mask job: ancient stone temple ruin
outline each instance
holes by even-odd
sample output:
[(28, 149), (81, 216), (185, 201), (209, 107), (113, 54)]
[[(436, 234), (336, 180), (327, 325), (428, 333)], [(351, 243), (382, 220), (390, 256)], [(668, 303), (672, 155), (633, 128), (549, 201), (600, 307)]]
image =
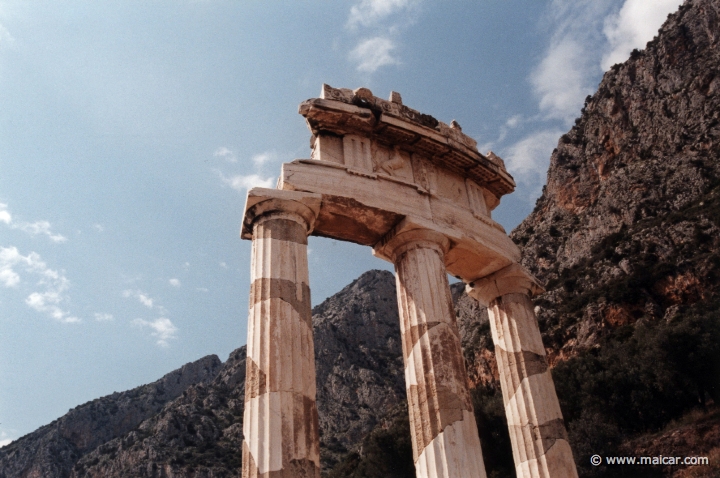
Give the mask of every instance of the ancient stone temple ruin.
[(276, 189), (253, 188), (248, 194), (241, 236), (252, 241), (252, 259), (242, 477), (319, 477), (319, 438), (310, 293), (307, 260), (307, 236), (312, 234), (371, 246), (375, 256), (393, 263), (395, 268), (415, 468), (418, 477), (486, 477), (483, 458), (468, 387), (466, 371), (446, 273), (464, 280), (470, 295), (489, 307), (490, 322), (518, 477), (576, 477), (576, 470), (530, 297), (543, 289), (519, 264), (520, 251), (490, 215), (502, 197), (516, 187), (499, 156), (479, 153), (474, 140), (464, 134), (456, 121), (448, 125), (404, 105), (399, 94), (393, 91), (388, 101), (376, 97), (367, 89), (336, 89), (323, 84), (321, 97), (303, 102), (299, 109), (312, 132), (312, 157), (284, 164)]

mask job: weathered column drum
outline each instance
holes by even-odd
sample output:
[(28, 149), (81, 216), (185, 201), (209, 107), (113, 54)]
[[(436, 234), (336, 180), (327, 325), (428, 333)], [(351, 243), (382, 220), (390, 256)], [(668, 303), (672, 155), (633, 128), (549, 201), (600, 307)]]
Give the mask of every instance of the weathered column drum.
[(245, 437), (243, 445), (243, 477), (313, 477), (320, 478), (318, 417), (316, 403), (316, 384), (310, 294), (307, 261), (307, 237), (315, 218), (313, 210), (300, 202), (276, 198), (256, 205), (248, 211), (247, 218), (252, 231), (252, 256), (250, 306), (248, 325), (247, 363), (243, 432)]

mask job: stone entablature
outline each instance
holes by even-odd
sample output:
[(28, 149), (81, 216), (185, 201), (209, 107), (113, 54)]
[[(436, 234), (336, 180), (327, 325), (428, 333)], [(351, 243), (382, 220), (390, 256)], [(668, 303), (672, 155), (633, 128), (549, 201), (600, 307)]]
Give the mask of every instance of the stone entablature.
[(283, 164), (277, 189), (252, 188), (248, 193), (241, 237), (253, 240), (253, 251), (243, 456), (243, 478), (320, 476), (314, 365), (307, 265), (307, 235), (324, 236), (371, 246), (375, 256), (395, 264), (403, 351), (416, 474), (420, 478), (486, 477), (447, 276), (447, 272), (465, 281), (468, 293), (488, 307), (517, 475), (524, 478), (575, 478), (577, 474), (530, 297), (543, 289), (519, 264), (520, 251), (490, 215), (502, 195), (512, 191), (515, 186), (501, 159), (492, 153), (482, 156), (454, 120), (449, 126), (403, 105), (399, 93), (391, 93), (390, 102), (377, 98), (367, 89), (335, 89), (323, 84), (321, 97), (300, 104), (312, 133), (312, 157)]
[(463, 133), (456, 121), (448, 125), (402, 104), (399, 93), (392, 92), (390, 102), (376, 97), (365, 87), (356, 90), (338, 89), (323, 84), (321, 97), (304, 101), (299, 108), (299, 113), (304, 116), (313, 134), (311, 142), (313, 147), (312, 159), (334, 162), (362, 173), (385, 174), (415, 183), (419, 191), (432, 193), (437, 186), (435, 182), (435, 167), (455, 173), (485, 191), (485, 200), (490, 210), (494, 208), (502, 195), (510, 193), (515, 189), (514, 179), (507, 173), (503, 161), (491, 152), (485, 155), (478, 152), (476, 141)]
[[(455, 122), (450, 126), (402, 105), (400, 95), (393, 92), (390, 102), (377, 98), (366, 87), (355, 90), (337, 89), (324, 85), (320, 97), (302, 102), (299, 111), (305, 118), (312, 132), (312, 157), (283, 164), (277, 189), (322, 194), (322, 201), (313, 234), (375, 247), (394, 229), (438, 229), (450, 240), (450, 248), (443, 259), (450, 274), (469, 282), (520, 260), (520, 252), (501, 226), (492, 219), (491, 212), (499, 204), (500, 196), (513, 190), (514, 184), (501, 159), (491, 152), (484, 156), (477, 152), (476, 142), (463, 133)], [(250, 231), (246, 230), (242, 235), (248, 239)], [(380, 249), (375, 254), (384, 258)]]

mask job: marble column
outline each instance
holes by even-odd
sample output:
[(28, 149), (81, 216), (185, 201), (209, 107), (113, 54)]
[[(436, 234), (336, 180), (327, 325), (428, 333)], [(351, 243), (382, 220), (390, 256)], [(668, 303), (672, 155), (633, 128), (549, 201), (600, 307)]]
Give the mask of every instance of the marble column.
[(467, 375), (444, 260), (449, 244), (443, 235), (431, 231), (415, 229), (386, 238), (381, 245), (382, 255), (391, 259), (395, 265), (405, 373), (416, 476), (425, 478), (446, 477), (486, 477), (480, 443), (467, 382)]
[(243, 430), (244, 435), (242, 477), (304, 478), (320, 476), (318, 415), (316, 405), (316, 382), (307, 259), (307, 237), (315, 217), (312, 210), (298, 201), (271, 199), (259, 203), (246, 212), (246, 220), (252, 228), (252, 253), (250, 305), (248, 329), (246, 391)]
[(466, 287), (469, 295), (488, 307), (491, 329), (515, 463), (517, 478), (555, 478), (578, 477), (547, 359), (530, 296), (542, 290), (536, 280), (519, 265), (513, 264), (491, 275), (473, 282)]

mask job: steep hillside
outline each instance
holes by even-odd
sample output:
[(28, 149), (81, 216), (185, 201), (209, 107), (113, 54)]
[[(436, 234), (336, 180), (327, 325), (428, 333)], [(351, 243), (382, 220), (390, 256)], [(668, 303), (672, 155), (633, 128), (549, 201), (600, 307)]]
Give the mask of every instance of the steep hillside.
[[(546, 186), (532, 213), (511, 235), (523, 248), (523, 264), (547, 284), (547, 292), (536, 301), (543, 337), (554, 368), (553, 372), (577, 461), (587, 476), (613, 472), (588, 465), (590, 454), (616, 453), (622, 447), (627, 453), (635, 442), (637, 453), (650, 450), (648, 443), (667, 443), (664, 433), (671, 435), (688, 414), (713, 413), (720, 399), (720, 0), (690, 0), (671, 16), (644, 51), (634, 51), (628, 61), (607, 71), (595, 94), (588, 97), (581, 116), (553, 152)], [(720, 438), (710, 432), (711, 439), (679, 441), (675, 454), (704, 455), (719, 452)], [(651, 441), (636, 438), (645, 433), (659, 434)], [(662, 473), (682, 473), (677, 468)]]
[(246, 348), (242, 347), (232, 353), (211, 381), (198, 383), (189, 387), (175, 400), (131, 431), (106, 442), (81, 458), (75, 465), (70, 476), (94, 478), (117, 477), (144, 477), (205, 478), (235, 477), (241, 464), (242, 418), (244, 408), (245, 368)]
[(321, 459), (325, 471), (335, 465), (339, 458), (355, 447), (386, 416), (406, 400), (400, 331), (394, 276), (389, 271), (368, 271), (341, 291), (313, 309), (318, 396), (317, 400), (321, 434)]
[(541, 302), (548, 343), (562, 356), (571, 355), (574, 349), (593, 346), (607, 331), (643, 318), (652, 319), (670, 318), (680, 307), (711, 299), (717, 294), (720, 239), (720, 160), (720, 3), (716, 0), (690, 0), (670, 18), (644, 52), (635, 50), (627, 63), (615, 65), (605, 75), (595, 95), (588, 97), (581, 117), (567, 134), (562, 136), (552, 156), (546, 187), (532, 214), (513, 232), (512, 237), (523, 246), (523, 264), (548, 284), (548, 291)]

